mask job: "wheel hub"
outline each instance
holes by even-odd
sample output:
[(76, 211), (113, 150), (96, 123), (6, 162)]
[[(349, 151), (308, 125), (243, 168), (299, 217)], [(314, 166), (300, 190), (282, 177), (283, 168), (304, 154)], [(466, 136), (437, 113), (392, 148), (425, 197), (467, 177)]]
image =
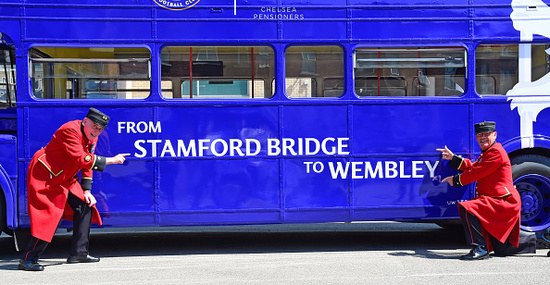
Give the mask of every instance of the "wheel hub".
[(542, 205), (543, 199), (541, 194), (538, 190), (537, 187), (527, 182), (521, 182), (516, 184), (516, 188), (517, 188), (521, 196), (522, 204), (522, 222), (530, 221), (538, 215), (542, 209)]
[(533, 174), (522, 176), (515, 180), (515, 186), (521, 196), (522, 203), (521, 216), (521, 222), (522, 228), (532, 231), (536, 231), (546, 229), (550, 223), (550, 180), (544, 176)]

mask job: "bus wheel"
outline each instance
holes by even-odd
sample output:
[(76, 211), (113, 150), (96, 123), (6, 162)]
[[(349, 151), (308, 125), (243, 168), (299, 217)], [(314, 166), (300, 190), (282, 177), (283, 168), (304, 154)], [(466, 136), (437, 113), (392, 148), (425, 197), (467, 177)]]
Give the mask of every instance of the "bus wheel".
[(521, 196), (522, 203), (521, 216), (521, 229), (528, 231), (540, 231), (544, 230), (550, 226), (550, 159), (546, 157), (538, 155), (525, 155), (511, 159), (514, 184), (516, 188)]

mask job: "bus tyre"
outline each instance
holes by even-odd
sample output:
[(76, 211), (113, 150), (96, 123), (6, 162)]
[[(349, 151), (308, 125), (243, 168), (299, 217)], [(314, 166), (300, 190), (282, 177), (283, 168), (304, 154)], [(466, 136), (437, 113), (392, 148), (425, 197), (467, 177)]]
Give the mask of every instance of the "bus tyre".
[(521, 219), (521, 229), (528, 231), (541, 231), (550, 227), (550, 158), (538, 155), (525, 155), (516, 157), (511, 160), (514, 184), (520, 195), (522, 200)]

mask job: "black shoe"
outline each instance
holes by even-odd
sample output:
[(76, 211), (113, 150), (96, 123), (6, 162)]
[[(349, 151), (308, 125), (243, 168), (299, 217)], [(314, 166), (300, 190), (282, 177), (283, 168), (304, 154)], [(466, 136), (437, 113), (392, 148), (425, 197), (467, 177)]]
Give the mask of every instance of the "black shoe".
[(489, 253), (487, 250), (486, 246), (480, 245), (478, 246), (477, 246), (473, 249), (466, 255), (461, 256), (460, 259), (461, 260), (479, 260), (487, 258), (489, 258)]
[(44, 269), (45, 268), (36, 261), (32, 261), (28, 260), (29, 261), (21, 260), (19, 262), (18, 268), (19, 270), (32, 271), (43, 271)]
[(84, 263), (99, 262), (101, 258), (97, 258), (89, 255), (78, 255), (76, 256), (69, 256), (67, 260), (67, 263)]

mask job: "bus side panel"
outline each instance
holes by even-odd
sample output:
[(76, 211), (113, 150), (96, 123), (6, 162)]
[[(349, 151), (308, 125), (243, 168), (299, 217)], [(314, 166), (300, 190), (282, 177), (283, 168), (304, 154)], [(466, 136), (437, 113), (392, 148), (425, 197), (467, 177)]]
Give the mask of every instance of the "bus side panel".
[[(282, 120), (283, 126), (282, 138), (291, 139), (295, 144), (294, 148), (298, 157), (283, 153), (285, 157), (282, 175), (284, 180), (283, 191), (286, 222), (349, 221), (349, 182), (347, 178), (341, 179), (333, 179), (330, 174), (329, 164), (338, 162), (343, 163), (348, 159), (335, 156), (345, 156), (345, 152), (349, 152), (352, 147), (349, 142), (347, 125), (348, 107), (343, 105), (340, 106), (284, 106), (283, 111), (283, 116)], [(315, 139), (319, 144), (320, 149), (314, 154), (308, 154), (307, 144), (311, 153), (315, 151), (315, 142), (306, 142), (306, 139)], [(339, 139), (345, 146), (340, 152), (337, 147)], [(302, 153), (299, 152), (300, 139), (302, 142)]]
[(318, 21), (301, 21), (299, 22), (283, 22), (284, 34), (284, 39), (301, 40), (312, 40), (317, 39), (319, 31), (323, 31), (322, 35), (324, 39), (335, 40), (346, 39), (346, 22), (344, 21), (316, 22)]
[[(278, 137), (278, 106), (244, 106), (215, 108), (209, 107), (159, 107), (158, 120), (162, 125), (162, 132), (157, 134), (161, 142), (158, 147), (157, 159), (159, 160), (159, 209), (161, 225), (214, 224), (265, 223), (280, 223), (279, 158), (267, 154), (267, 139)], [(172, 153), (166, 143), (173, 145)]]
[(446, 145), (456, 153), (467, 153), (469, 149), (470, 127), (468, 123), (469, 108), (467, 104), (454, 104), (421, 103), (417, 104), (401, 104), (357, 105), (353, 107), (353, 128), (352, 143), (355, 147), (353, 155), (360, 156), (378, 154), (385, 154), (399, 156), (410, 154), (432, 154), (436, 159), (440, 154), (435, 150)]
[[(469, 35), (469, 25), (467, 21), (445, 21), (445, 25), (440, 25), (436, 22), (430, 23), (426, 21), (406, 21), (402, 22), (398, 21), (383, 21), (369, 22), (357, 20), (352, 23), (352, 38), (359, 40), (369, 40), (375, 38), (386, 39), (400, 39), (423, 38), (444, 39), (454, 41), (458, 39), (467, 39)], [(425, 28), (429, 25), (429, 29)], [(454, 31), (451, 33), (448, 31)]]
[[(57, 5), (53, 7), (43, 6), (30, 6), (25, 8), (25, 15), (29, 17), (52, 17), (52, 15), (62, 15), (73, 18), (94, 18), (98, 19), (121, 18), (131, 18), (136, 19), (151, 18), (151, 8), (145, 6), (131, 5), (131, 7), (122, 5), (117, 7), (112, 5), (112, 2), (105, 2), (104, 5), (96, 5), (92, 6), (86, 5), (80, 1), (76, 3), (71, 1), (69, 5)], [(60, 2), (58, 1), (50, 1), (56, 5)], [(97, 4), (97, 0), (94, 4)]]
[[(535, 122), (534, 123), (533, 127), (534, 131), (532, 131), (536, 134), (541, 134), (547, 137), (548, 138), (550, 138), (550, 132), (549, 134), (550, 126), (550, 108), (545, 108), (539, 112)], [(546, 104), (550, 103), (550, 96), (547, 103)]]
[(6, 172), (9, 176), (10, 180), (15, 181), (17, 177), (17, 157), (16, 152), (17, 150), (16, 137), (12, 135), (8, 135), (0, 134), (0, 163)]
[(175, 35), (181, 35), (182, 39), (209, 40), (218, 40), (221, 38), (231, 37), (237, 39), (244, 39), (248, 40), (252, 38), (257, 39), (272, 39), (277, 38), (277, 22), (257, 22), (254, 29), (249, 28), (249, 22), (203, 22), (179, 21), (177, 22), (158, 22), (158, 38), (161, 40), (173, 40)]
[(194, 225), (251, 224), (276, 223), (280, 222), (279, 195), (279, 179), (278, 175), (279, 163), (277, 159), (250, 159), (220, 160), (206, 159), (204, 160), (190, 160), (160, 161), (159, 176), (160, 181), (159, 198), (159, 205), (160, 225)]
[(352, 115), (353, 133), (352, 138), (353, 152), (356, 174), (352, 172), (354, 189), (353, 201), (356, 219), (395, 219), (418, 218), (457, 218), (456, 202), (468, 198), (469, 192), (468, 187), (455, 189), (439, 182), (441, 178), (456, 174), (456, 170), (449, 167), (446, 161), (441, 160), (440, 154), (436, 149), (446, 145), (455, 153), (463, 155), (468, 154), (469, 144), (468, 105), (416, 104), (382, 105), (361, 105), (353, 107)]
[[(155, 182), (155, 163), (149, 159), (141, 160), (134, 160), (131, 155), (123, 165), (110, 165), (102, 172), (94, 172), (92, 188), (92, 193), (96, 197), (97, 203), (96, 205), (102, 217), (104, 225), (109, 226), (115, 225), (120, 226), (158, 226), (158, 221), (156, 207)], [(98, 150), (96, 154), (111, 156), (123, 151), (108, 154)]]
[[(281, 20), (282, 36), (284, 39), (295, 40), (317, 40), (321, 39), (332, 40), (343, 40), (347, 38), (347, 11), (345, 1), (341, 0), (335, 1), (328, 1), (316, 3), (318, 5), (331, 5), (331, 9), (324, 9), (312, 8), (309, 3), (306, 4), (298, 2), (292, 4), (287, 2), (286, 9), (277, 13), (276, 18)], [(259, 11), (262, 16), (272, 16), (267, 13), (263, 13)]]
[[(386, 0), (385, 3), (390, 5), (362, 6), (355, 6), (358, 8), (352, 8), (353, 16), (354, 19), (395, 19), (395, 21), (404, 21), (412, 19), (410, 18), (425, 19), (445, 19), (446, 22), (449, 19), (464, 18), (469, 16), (468, 0), (454, 0), (442, 2), (434, 1), (428, 1), (431, 3), (421, 3), (418, 0), (405, 2), (398, 0), (393, 0), (394, 3), (390, 3)], [(397, 9), (392, 5), (403, 5)]]
[[(462, 39), (468, 39), (470, 35), (470, 31), (468, 17), (469, 13), (468, 0), (459, 0), (457, 1), (446, 1), (444, 2), (432, 1), (428, 4), (421, 1), (383, 1), (390, 5), (358, 5), (351, 8), (351, 14), (353, 18), (351, 25), (351, 38), (358, 40), (365, 40), (380, 39), (384, 40), (401, 39), (407, 40), (414, 39), (424, 39), (428, 38), (433, 40), (442, 39), (449, 39), (453, 40)], [(399, 9), (394, 8), (399, 5)], [(408, 7), (401, 5), (411, 5)]]
[[(2, 36), (3, 40), (7, 42), (8, 45), (20, 44), (20, 40), (19, 36), (20, 32), (20, 19), (10, 20), (0, 18), (0, 24)], [(0, 15), (18, 15), (19, 7), (13, 6), (4, 6), (0, 5)]]
[[(496, 100), (489, 102), (477, 104), (474, 105), (474, 120), (477, 122), (485, 120), (491, 120), (497, 122), (496, 130), (498, 135), (497, 140), (504, 144), (510, 141), (519, 139), (522, 132), (522, 128), (528, 128), (529, 125), (532, 125), (532, 131), (531, 136), (543, 136), (548, 139), (550, 135), (547, 130), (550, 130), (550, 96), (539, 96), (537, 101), (521, 103), (513, 102), (518, 99), (523, 99), (516, 97), (506, 98), (500, 101)], [(476, 144), (474, 149), (477, 154), (480, 151)], [(519, 104), (512, 109), (514, 103)], [(547, 145), (539, 145), (545, 149)], [(534, 146), (539, 147), (535, 142)]]
[[(51, 21), (33, 20), (27, 20), (26, 38), (31, 39), (56, 39), (65, 38), (67, 34), (71, 34), (74, 40), (86, 40), (90, 39), (105, 40), (130, 40), (149, 39), (152, 37), (151, 24), (145, 21), (141, 22), (132, 21), (120, 22), (83, 21), (59, 21), (60, 24), (53, 28), (45, 30), (42, 28), (51, 26)], [(123, 33), (119, 33), (120, 30), (126, 31)]]
[(356, 159), (352, 162), (353, 172), (348, 175), (352, 175), (354, 194), (354, 220), (397, 220), (410, 219), (414, 220), (429, 219), (448, 219), (458, 217), (457, 203), (469, 199), (469, 186), (457, 189), (445, 183), (441, 183), (441, 179), (450, 176), (456, 175), (458, 171), (448, 166), (447, 161), (439, 160), (431, 156), (414, 156), (416, 157), (360, 158)]
[[(471, 8), (472, 17), (475, 19), (480, 19), (480, 21), (473, 21), (473, 27), (472, 32), (473, 39), (487, 39), (510, 38), (519, 38), (519, 31), (514, 28), (512, 21), (506, 21), (501, 19), (509, 19), (513, 10), (510, 5), (499, 5), (490, 0), (484, 0), (482, 1), (478, 1), (475, 6)], [(513, 0), (509, 0), (507, 4), (511, 3)], [(530, 5), (526, 3), (522, 5)], [(524, 9), (528, 9), (526, 6)]]
[(518, 36), (519, 32), (513, 28), (512, 22), (492, 21), (475, 21), (473, 24), (476, 37), (482, 39), (505, 38), (513, 36)]
[[(520, 136), (520, 119), (517, 110), (511, 110), (510, 103), (504, 101), (500, 102), (491, 101), (491, 102), (474, 104), (473, 112), (474, 116), (474, 122), (489, 121), (493, 121), (497, 122), (496, 128), (497, 134), (497, 141), (504, 144), (507, 141), (516, 138)], [(476, 142), (473, 150), (476, 154), (480, 153), (479, 147)]]
[(284, 166), (282, 175), (284, 180), (283, 192), (284, 196), (285, 214), (285, 222), (290, 223), (333, 222), (339, 222), (350, 221), (349, 190), (349, 181), (347, 177), (333, 176), (330, 167), (340, 164), (345, 164), (348, 160), (345, 158), (312, 157), (303, 159), (293, 159), (289, 158), (284, 160)]

